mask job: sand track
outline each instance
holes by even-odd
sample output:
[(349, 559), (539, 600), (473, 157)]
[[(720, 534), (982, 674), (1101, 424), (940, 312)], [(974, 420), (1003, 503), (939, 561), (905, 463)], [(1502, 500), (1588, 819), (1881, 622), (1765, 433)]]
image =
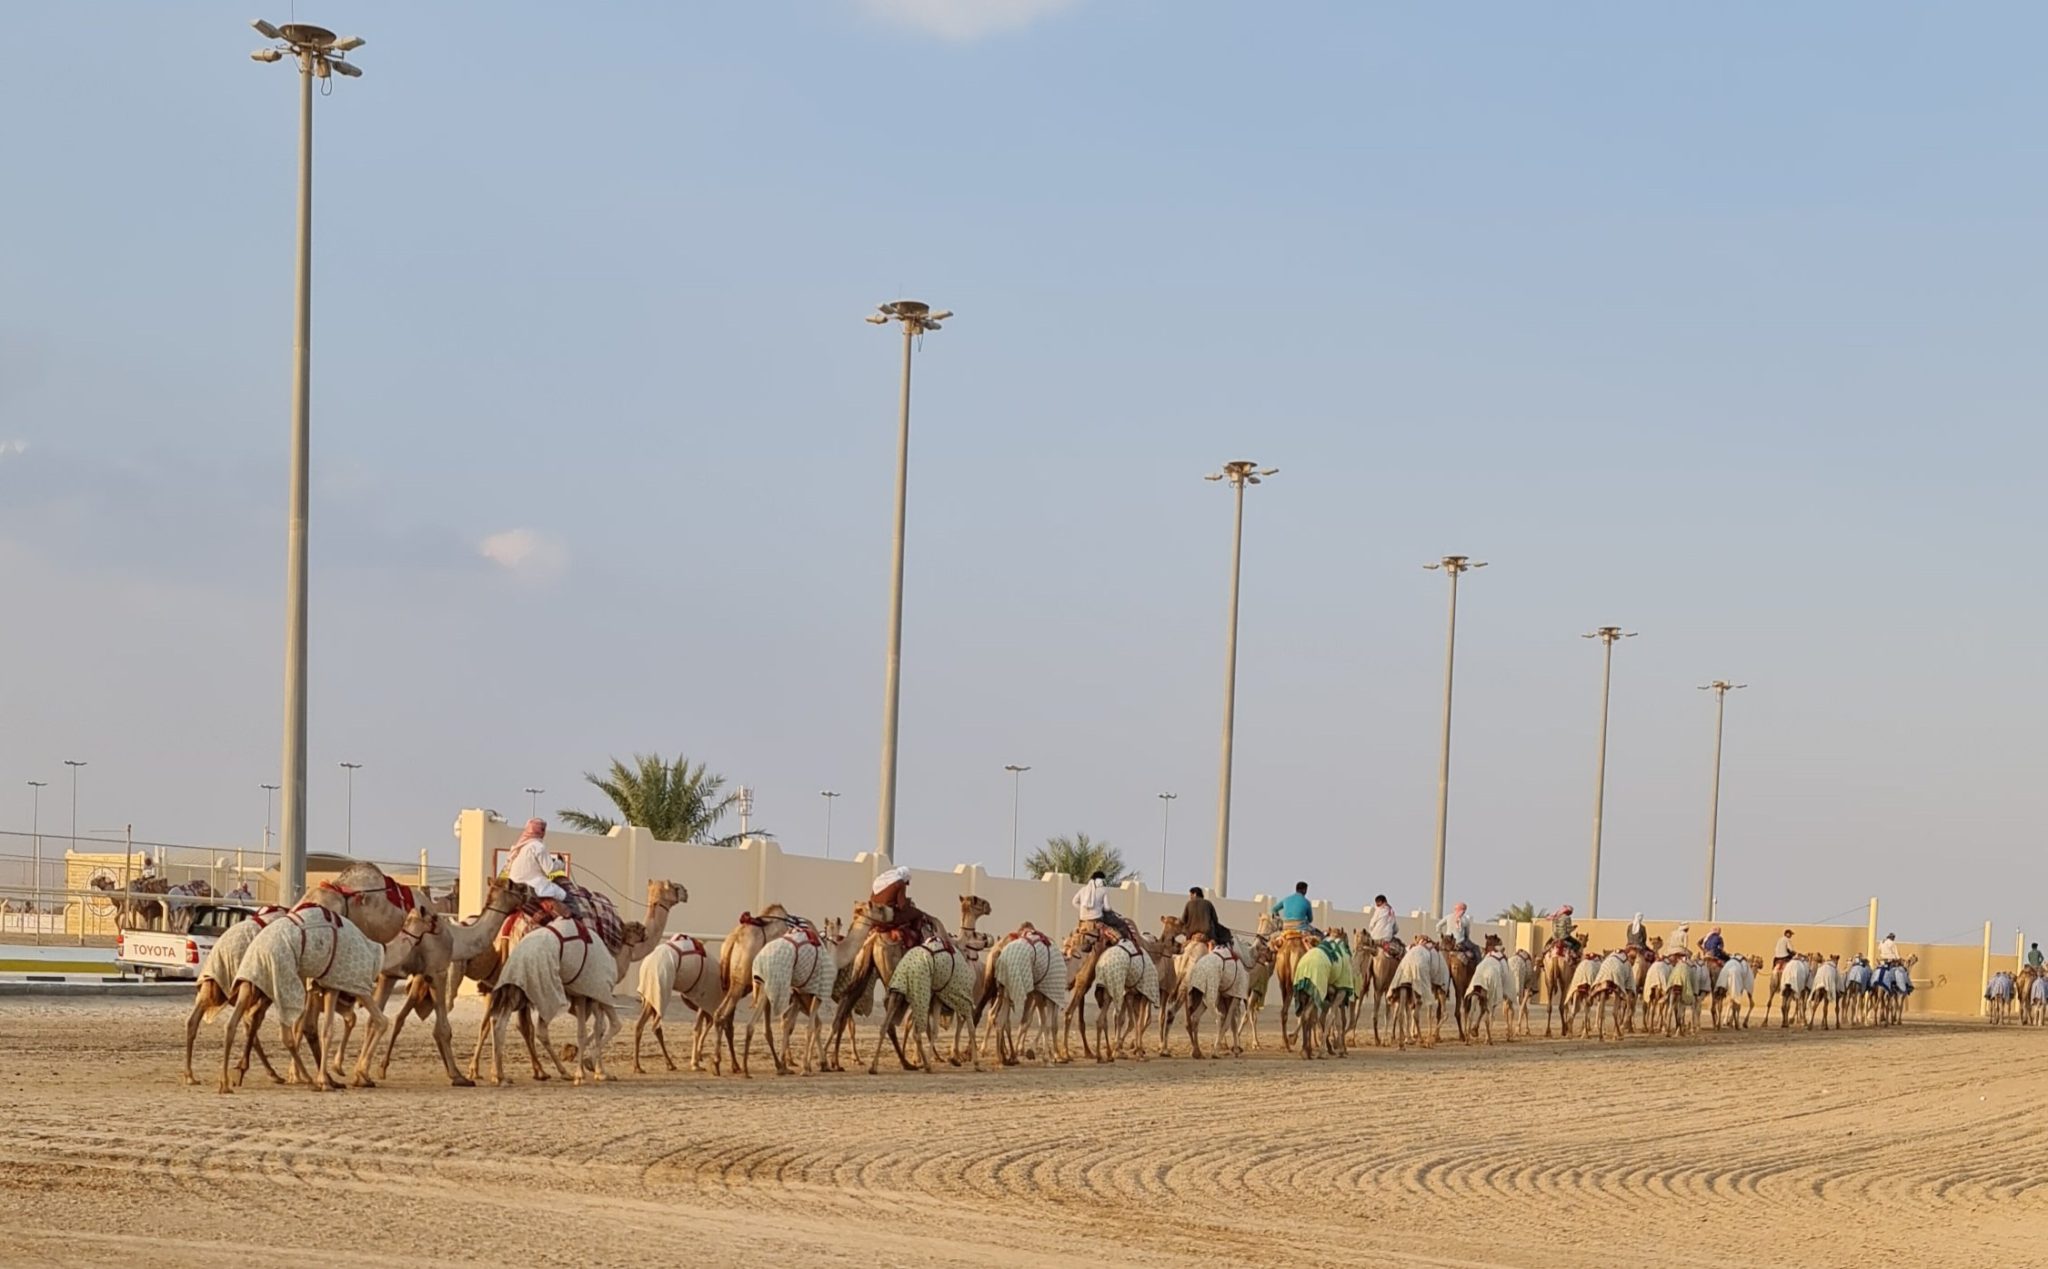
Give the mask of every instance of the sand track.
[[(229, 1098), (177, 1084), (184, 1006), (172, 1002), (26, 1000), (0, 1004), (0, 1077), (11, 1096), (0, 1144), (0, 1263), (213, 1265), (227, 1246), (300, 1249), (348, 1264), (417, 1266), (485, 1258), (567, 1266), (663, 1262), (1014, 1266), (1071, 1263), (1085, 1248), (1103, 1263), (1456, 1266), (1681, 1264), (1710, 1254), (1727, 1266), (2048, 1264), (2038, 1213), (2048, 1152), (2048, 1085), (2034, 1074), (2048, 1035), (2014, 1028), (1921, 1025), (1885, 1032), (1708, 1035), (1705, 1041), (1527, 1042), (1493, 1048), (1355, 1052), (1349, 1060), (1308, 1064), (1273, 1053), (1239, 1062), (1158, 1061), (995, 1072), (735, 1078), (662, 1074), (580, 1089), (524, 1080), (506, 1089), (446, 1087), (425, 1028), (410, 1026), (386, 1087), (324, 1096), (257, 1083)], [(202, 1031), (200, 1054), (218, 1064), (219, 1024)], [(474, 1040), (475, 1003), (465, 1001), (457, 1045)]]

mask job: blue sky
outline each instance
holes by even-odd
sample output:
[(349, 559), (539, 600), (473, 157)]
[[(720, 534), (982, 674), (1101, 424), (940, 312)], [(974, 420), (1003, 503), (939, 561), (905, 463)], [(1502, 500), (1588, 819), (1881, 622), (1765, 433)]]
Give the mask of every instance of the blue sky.
[[(1133, 0), (832, 0), (716, 6), (399, 5), (335, 2), (298, 15), (366, 36), (364, 75), (317, 103), (312, 828), (318, 846), (340, 839), (343, 760), (359, 761), (355, 837), (366, 854), (444, 851), (457, 807), (588, 804), (575, 780), (614, 752), (683, 750), (759, 790), (757, 820), (796, 850), (819, 847), (823, 787), (839, 789), (835, 849), (873, 840), (897, 347), (859, 317), (900, 293), (959, 311), (920, 354), (913, 442), (899, 858), (1008, 865), (1009, 762), (1024, 762), (1023, 836), (1086, 829), (1157, 869), (1160, 790), (1177, 791), (1170, 884), (1207, 880), (1213, 816), (1229, 498), (1199, 477), (1233, 457), (1282, 467), (1248, 507), (1232, 888), (1428, 901), (1445, 584), (1420, 563), (1455, 550), (1492, 561), (1463, 590), (1449, 890), (1479, 907), (1584, 898), (1598, 682), (1597, 624), (1642, 631), (1617, 651), (1603, 910), (1690, 914), (1699, 900), (1715, 676), (1754, 684), (1731, 700), (1720, 853), (1724, 916), (1816, 921), (1880, 891), (1902, 936), (1938, 937), (2027, 923), (2048, 879), (2041, 846), (2040, 476), (2044, 13), (2030, 5), (1574, 6), (1241, 5)], [(255, 65), (242, 7), (138, 5), (10, 11), (0, 295), (0, 826), (27, 824), (26, 781), (88, 758), (80, 821), (170, 840), (252, 841), (277, 756), (295, 98), (289, 70)]]

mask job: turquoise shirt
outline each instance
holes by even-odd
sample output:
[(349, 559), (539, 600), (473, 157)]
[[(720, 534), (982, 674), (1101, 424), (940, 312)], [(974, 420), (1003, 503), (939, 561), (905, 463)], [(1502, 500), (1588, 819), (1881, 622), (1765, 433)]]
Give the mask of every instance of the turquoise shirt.
[(1288, 895), (1273, 906), (1272, 911), (1288, 922), (1297, 922), (1305, 926), (1312, 921), (1313, 914), (1312, 904), (1305, 896), (1297, 893)]

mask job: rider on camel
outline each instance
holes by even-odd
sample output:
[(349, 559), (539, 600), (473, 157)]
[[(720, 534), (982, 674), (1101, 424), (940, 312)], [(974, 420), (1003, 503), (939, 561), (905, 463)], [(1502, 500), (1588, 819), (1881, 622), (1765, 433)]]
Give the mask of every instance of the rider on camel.
[(1565, 904), (1550, 914), (1553, 930), (1553, 945), (1567, 945), (1574, 954), (1583, 954), (1583, 947), (1574, 934), (1573, 907), (1569, 904)]
[(889, 935), (894, 941), (906, 945), (923, 939), (928, 918), (907, 894), (910, 879), (909, 869), (899, 866), (883, 872), (874, 879), (869, 906), (871, 928)]
[(545, 819), (534, 818), (529, 820), (506, 862), (503, 876), (528, 887), (541, 907), (551, 919), (571, 916), (567, 903), (568, 895), (560, 883), (568, 878), (565, 863), (547, 848), (545, 841), (547, 826)]
[(1439, 923), (1439, 932), (1449, 947), (1454, 947), (1463, 953), (1467, 959), (1475, 963), (1481, 953), (1480, 948), (1470, 939), (1470, 920), (1466, 903), (1461, 902), (1454, 904), (1450, 914)]
[(1636, 912), (1625, 930), (1624, 945), (1647, 952), (1649, 948), (1649, 935), (1642, 912)]
[(1728, 958), (1720, 925), (1713, 925), (1702, 940), (1701, 951), (1704, 956), (1715, 961), (1725, 962)]
[(1313, 926), (1313, 906), (1307, 897), (1308, 883), (1304, 881), (1296, 883), (1293, 893), (1274, 903), (1270, 912), (1280, 917), (1283, 931), (1303, 936), (1313, 935), (1320, 939), (1322, 933)]
[(1396, 956), (1403, 954), (1404, 949), (1399, 946), (1399, 936), (1398, 919), (1385, 894), (1375, 895), (1375, 902), (1367, 918), (1367, 934), (1374, 944), (1382, 948), (1391, 948)]
[(1072, 899), (1083, 923), (1092, 923), (1098, 927), (1103, 946), (1125, 938), (1137, 947), (1137, 932), (1127, 919), (1113, 910), (1108, 903), (1109, 890), (1106, 874), (1097, 869)]
[(1776, 942), (1773, 953), (1772, 966), (1774, 974), (1798, 955), (1793, 947), (1794, 930), (1788, 928)]
[(1184, 936), (1190, 938), (1206, 938), (1214, 947), (1225, 948), (1231, 947), (1232, 939), (1230, 931), (1222, 925), (1213, 904), (1206, 898), (1202, 887), (1196, 886), (1189, 889), (1190, 897), (1185, 905), (1181, 920), (1181, 929)]

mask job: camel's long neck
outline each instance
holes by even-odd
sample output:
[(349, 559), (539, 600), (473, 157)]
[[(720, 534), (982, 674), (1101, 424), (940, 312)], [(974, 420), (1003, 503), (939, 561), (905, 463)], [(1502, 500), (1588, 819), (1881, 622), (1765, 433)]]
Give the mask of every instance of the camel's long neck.
[(650, 950), (664, 936), (667, 922), (673, 905), (659, 898), (650, 898), (644, 923), (647, 931), (645, 947)]
[(451, 922), (451, 956), (459, 960), (467, 960), (492, 945), (503, 925), (505, 919), (513, 913), (512, 905), (500, 895), (493, 895), (483, 911), (475, 920), (467, 924)]

